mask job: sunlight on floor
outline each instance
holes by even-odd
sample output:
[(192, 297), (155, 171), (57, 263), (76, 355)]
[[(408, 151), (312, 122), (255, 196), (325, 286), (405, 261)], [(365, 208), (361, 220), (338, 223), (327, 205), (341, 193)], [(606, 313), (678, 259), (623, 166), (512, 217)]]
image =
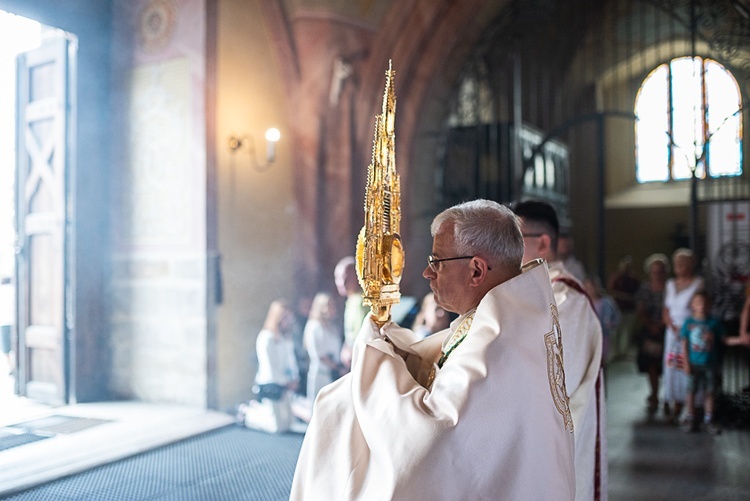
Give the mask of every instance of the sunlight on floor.
[(52, 407), (16, 395), (14, 389), (15, 383), (15, 379), (11, 373), (6, 357), (0, 357), (0, 427), (47, 415), (51, 412)]

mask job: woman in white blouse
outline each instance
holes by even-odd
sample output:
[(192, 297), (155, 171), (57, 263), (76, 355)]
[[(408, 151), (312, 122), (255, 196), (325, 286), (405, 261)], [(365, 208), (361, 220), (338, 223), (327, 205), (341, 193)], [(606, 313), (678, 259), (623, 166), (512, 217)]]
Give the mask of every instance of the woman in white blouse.
[(255, 378), (254, 390), (258, 398), (238, 407), (239, 417), (247, 427), (272, 433), (288, 431), (293, 421), (291, 406), (292, 399), (299, 382), (299, 374), (291, 335), (294, 319), (292, 312), (284, 301), (276, 300), (270, 305), (264, 325), (256, 340), (256, 351), (258, 362), (258, 368)]
[(684, 322), (690, 315), (690, 301), (695, 292), (704, 287), (704, 282), (702, 278), (695, 274), (695, 257), (691, 249), (681, 248), (675, 251), (672, 257), (672, 265), (674, 277), (666, 281), (663, 314), (664, 322), (666, 326), (664, 346), (664, 363), (662, 380), (665, 405), (664, 409), (667, 420), (676, 423), (680, 418), (683, 405), (686, 399), (688, 387), (688, 377), (684, 370), (686, 362), (679, 336), (680, 330)]
[(338, 327), (335, 323), (336, 313), (336, 306), (331, 295), (326, 293), (318, 293), (313, 300), (309, 317), (304, 330), (304, 343), (309, 355), (310, 362), (307, 381), (307, 397), (310, 403), (314, 401), (321, 388), (335, 380), (341, 370), (340, 354), (342, 345), (342, 335)]

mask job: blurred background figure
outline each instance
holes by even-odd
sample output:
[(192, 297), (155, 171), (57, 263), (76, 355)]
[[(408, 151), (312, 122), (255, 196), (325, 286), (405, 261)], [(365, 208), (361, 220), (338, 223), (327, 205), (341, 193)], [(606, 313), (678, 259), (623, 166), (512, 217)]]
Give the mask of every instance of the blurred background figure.
[(11, 339), (12, 327), (15, 321), (15, 310), (14, 291), (11, 278), (3, 275), (0, 279), (0, 345), (3, 355), (3, 365), (0, 365), (0, 369), (11, 375), (14, 371), (15, 363), (12, 351), (12, 341)]
[(448, 312), (441, 307), (435, 302), (434, 293), (430, 292), (423, 297), (421, 307), (414, 320), (412, 329), (417, 336), (422, 339), (426, 337), (449, 327), (451, 320)]
[(634, 343), (636, 295), (640, 287), (640, 281), (633, 268), (631, 256), (625, 256), (620, 261), (615, 272), (608, 279), (607, 290), (615, 301), (620, 311), (621, 317), (620, 323), (610, 346), (611, 358), (617, 359), (626, 357)]
[(580, 260), (578, 260), (574, 254), (574, 241), (572, 236), (566, 233), (561, 233), (558, 239), (557, 255), (559, 260), (562, 261), (564, 266), (570, 274), (582, 283), (585, 279), (587, 275), (584, 267)]
[(248, 427), (271, 433), (285, 432), (290, 430), (293, 423), (292, 400), (299, 383), (299, 374), (291, 334), (295, 322), (293, 312), (283, 300), (275, 300), (270, 306), (263, 327), (256, 340), (256, 351), (258, 362), (258, 368), (255, 378), (254, 388), (258, 399), (238, 405), (238, 422)]
[(688, 386), (688, 377), (684, 371), (686, 362), (680, 338), (680, 331), (685, 321), (690, 315), (690, 301), (693, 295), (705, 285), (703, 279), (695, 274), (695, 260), (693, 252), (689, 249), (679, 248), (673, 253), (672, 262), (674, 277), (667, 280), (665, 287), (665, 294), (663, 315), (666, 328), (664, 342), (663, 380), (664, 396), (664, 410), (666, 419), (671, 423), (677, 423), (681, 413), (686, 398)]
[(601, 325), (603, 338), (602, 351), (602, 365), (605, 366), (608, 359), (608, 355), (611, 336), (616, 330), (620, 321), (620, 312), (614, 300), (606, 294), (598, 277), (587, 277), (583, 283), (585, 289), (593, 304)]
[(639, 372), (647, 374), (649, 382), (650, 393), (647, 398), (648, 411), (651, 416), (658, 410), (659, 380), (662, 372), (663, 362), (665, 327), (663, 312), (666, 280), (670, 270), (668, 257), (664, 254), (656, 253), (648, 257), (644, 263), (644, 270), (648, 279), (642, 284), (636, 296), (636, 305), (637, 327), (636, 335), (637, 349), (637, 364)]
[[(749, 281), (745, 289), (745, 296), (746, 298), (740, 314), (739, 325), (739, 335), (745, 344), (750, 344), (750, 283)], [(744, 393), (750, 392), (750, 385), (741, 388)]]
[(703, 393), (703, 404), (704, 412), (703, 421), (699, 428), (711, 434), (719, 434), (722, 430), (714, 420), (714, 410), (715, 398), (720, 389), (721, 353), (722, 345), (735, 346), (745, 343), (745, 338), (738, 336), (727, 337), (724, 324), (718, 317), (711, 314), (711, 301), (706, 291), (698, 290), (690, 300), (691, 313), (681, 328), (682, 349), (686, 359), (685, 370), (689, 381), (685, 404), (685, 412), (680, 424), (682, 430), (688, 432), (695, 430), (698, 426), (695, 413), (699, 392)]
[(750, 283), (748, 283), (745, 291), (746, 297), (740, 316), (739, 335), (746, 341), (750, 341)]
[(305, 295), (298, 299), (293, 312), (295, 320), (292, 333), (295, 355), (299, 372), (299, 386), (296, 393), (302, 396), (306, 396), (307, 386), (307, 376), (309, 368), (309, 356), (304, 344), (304, 329), (308, 320), (313, 297)]
[(334, 278), (336, 287), (339, 294), (346, 299), (344, 309), (344, 320), (343, 324), (344, 340), (340, 355), (340, 359), (345, 368), (349, 368), (351, 361), (351, 350), (354, 340), (362, 326), (363, 321), (370, 309), (362, 304), (362, 292), (357, 278), (354, 257), (346, 256), (339, 261), (334, 270)]
[(335, 323), (336, 313), (335, 303), (331, 295), (327, 293), (318, 293), (314, 298), (311, 306), (309, 318), (305, 327), (304, 336), (304, 342), (310, 359), (307, 384), (307, 400), (312, 404), (321, 388), (337, 379), (345, 370), (340, 361), (339, 356), (341, 352), (342, 344), (341, 333)]

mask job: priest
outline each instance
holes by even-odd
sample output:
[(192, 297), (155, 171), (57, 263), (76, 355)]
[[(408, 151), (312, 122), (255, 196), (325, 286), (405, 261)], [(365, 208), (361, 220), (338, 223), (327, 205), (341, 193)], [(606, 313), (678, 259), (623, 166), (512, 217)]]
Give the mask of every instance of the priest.
[(557, 244), (559, 236), (559, 222), (555, 209), (544, 201), (528, 200), (515, 205), (514, 210), (521, 222), (525, 246), (524, 261), (542, 259), (548, 262), (554, 295), (559, 312), (559, 321), (565, 335), (564, 344), (566, 381), (575, 431), (576, 501), (598, 501), (607, 499), (606, 410), (603, 388), (602, 351), (603, 337), (600, 323), (592, 303), (582, 286), (570, 273), (557, 257)]
[(509, 209), (488, 200), (478, 200), (451, 207), (437, 216), (432, 224), (433, 246), (423, 276), (428, 279), (438, 305), (460, 315), (449, 328), (420, 341), (414, 333), (387, 320), (382, 326), (368, 317), (354, 343), (351, 373), (320, 390), (298, 460), (290, 498), (294, 500), (415, 499), (447, 500), (464, 499), (518, 500), (539, 499), (572, 500), (575, 495), (572, 424), (565, 384), (563, 342), (546, 264), (539, 260), (522, 269), (523, 241), (518, 220)]

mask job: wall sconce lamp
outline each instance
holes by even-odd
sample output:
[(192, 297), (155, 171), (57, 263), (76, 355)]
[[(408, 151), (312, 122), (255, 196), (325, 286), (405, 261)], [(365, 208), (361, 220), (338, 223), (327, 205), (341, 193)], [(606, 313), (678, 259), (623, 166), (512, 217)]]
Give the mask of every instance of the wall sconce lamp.
[(266, 162), (262, 165), (258, 163), (256, 156), (256, 150), (254, 140), (251, 135), (237, 136), (233, 135), (229, 137), (228, 144), (230, 150), (233, 154), (244, 148), (247, 150), (251, 160), (251, 165), (256, 171), (263, 172), (269, 170), (275, 160), (275, 143), (279, 141), (280, 137), (280, 131), (276, 128), (270, 128), (265, 132), (266, 146)]

